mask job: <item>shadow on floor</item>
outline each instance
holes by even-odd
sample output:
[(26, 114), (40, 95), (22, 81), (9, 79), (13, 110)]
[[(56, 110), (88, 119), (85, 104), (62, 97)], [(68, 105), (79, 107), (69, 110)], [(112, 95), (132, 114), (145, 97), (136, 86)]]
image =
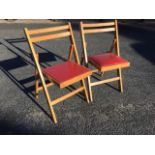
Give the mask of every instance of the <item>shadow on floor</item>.
[(131, 44), (131, 46), (138, 54), (146, 59), (152, 63), (155, 64), (155, 28), (153, 29), (152, 29), (149, 27), (143, 27), (143, 25), (142, 24), (138, 24), (140, 25), (133, 23), (135, 24), (120, 24), (119, 29), (120, 35), (130, 39), (136, 40), (137, 43), (135, 43)]
[[(21, 43), (26, 42), (26, 39), (24, 38), (19, 38), (15, 39), (9, 39), (1, 41), (1, 44), (7, 48), (8, 50), (9, 51), (15, 55), (16, 57), (5, 60), (0, 61), (0, 67), (3, 73), (25, 94), (27, 94), (25, 95), (33, 101), (33, 102), (52, 122), (53, 124), (53, 121), (50, 114), (40, 105), (36, 102), (35, 97), (33, 92), (34, 90), (34, 86), (32, 86), (26, 87), (25, 84), (33, 82), (33, 84), (35, 80), (35, 76), (31, 76), (21, 80), (20, 78), (20, 80), (14, 75), (13, 75), (11, 71), (16, 69), (20, 69), (22, 67), (26, 67), (30, 65), (30, 66), (34, 68), (34, 64), (32, 60), (31, 54), (25, 50), (20, 48), (15, 45), (15, 43)], [(40, 59), (43, 60), (42, 67), (44, 67), (50, 65), (46, 62), (51, 61), (56, 61), (56, 58), (65, 61), (65, 59), (60, 56), (55, 54), (43, 47), (37, 44), (35, 45), (46, 52), (40, 54)], [(0, 134), (26, 134), (26, 133), (30, 134), (30, 131), (28, 131), (21, 129), (17, 127), (13, 127), (10, 123), (4, 121), (3, 124), (2, 128), (0, 130)], [(76, 88), (73, 86), (71, 86), (67, 88), (70, 92), (71, 91)], [(81, 94), (77, 94), (80, 98), (84, 99), (82, 92)], [(53, 134), (60, 134), (55, 131), (54, 132)], [(0, 123), (1, 125), (1, 121)]]
[(0, 135), (39, 135), (44, 133), (46, 135), (60, 135), (64, 133), (60, 133), (62, 132), (56, 128), (58, 127), (56, 126), (48, 133), (44, 131), (42, 131), (43, 129), (39, 131), (40, 130), (33, 129), (35, 130), (31, 129), (30, 129), (25, 125), (20, 124), (18, 125), (13, 122), (2, 120), (0, 120)]

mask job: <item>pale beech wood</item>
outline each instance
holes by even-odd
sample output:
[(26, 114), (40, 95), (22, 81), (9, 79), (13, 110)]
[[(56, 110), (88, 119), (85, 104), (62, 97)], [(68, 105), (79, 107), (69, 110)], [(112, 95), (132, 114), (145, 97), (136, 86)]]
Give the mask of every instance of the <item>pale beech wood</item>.
[(29, 31), (29, 35), (39, 34), (44, 33), (53, 32), (63, 30), (65, 30), (69, 29), (69, 26), (67, 25), (63, 26), (59, 26), (46, 28), (36, 29), (32, 30), (34, 29), (30, 30)]
[(74, 45), (72, 44), (70, 47), (70, 49), (68, 59), (69, 60), (71, 61), (73, 56), (74, 49)]
[[(25, 29), (25, 33), (27, 37), (28, 41), (34, 60), (36, 67), (36, 77), (40, 77), (38, 78), (40, 79), (36, 79), (36, 87), (35, 89), (36, 93), (36, 97), (38, 97), (38, 92), (42, 90), (44, 91), (48, 105), (49, 105), (54, 122), (55, 123), (57, 123), (57, 120), (55, 112), (53, 106), (54, 105), (76, 94), (82, 91), (84, 91), (84, 94), (86, 98), (87, 102), (89, 102), (88, 94), (87, 91), (84, 80), (86, 78), (93, 73), (90, 71), (81, 75), (64, 82), (60, 83), (57, 80), (50, 77), (42, 73), (42, 70), (39, 63), (39, 57), (34, 48), (33, 45), (34, 42), (38, 42), (48, 40), (56, 39), (64, 37), (70, 37), (71, 45), (70, 51), (68, 59), (71, 60), (74, 54), (74, 57), (77, 64), (80, 64), (79, 58), (77, 50), (73, 33), (72, 28), (70, 23), (67, 24), (69, 25), (50, 28), (44, 29), (30, 30), (30, 33), (29, 32), (29, 31), (26, 27)], [(64, 88), (76, 82), (81, 82), (82, 87), (81, 87), (77, 89), (72, 92), (58, 98), (52, 101), (49, 95), (48, 89), (47, 88), (55, 84), (55, 83), (59, 85), (60, 88)], [(30, 34), (38, 34), (43, 33), (54, 31), (58, 31), (59, 30), (67, 30), (67, 32), (55, 33), (56, 34), (38, 36), (36, 37), (30, 37)], [(50, 83), (46, 83), (45, 79), (43, 78), (47, 78), (50, 82), (51, 81)], [(42, 86), (39, 87), (39, 80), (41, 81)]]
[(121, 93), (123, 93), (123, 83), (122, 74), (122, 70), (120, 68), (117, 70), (117, 74), (120, 78), (120, 80), (118, 82), (118, 86), (120, 90)]
[[(92, 70), (92, 73), (101, 73), (99, 72), (103, 73), (114, 70), (117, 70), (117, 76), (119, 77), (116, 77), (104, 80), (91, 83), (90, 78), (90, 76), (87, 80), (88, 84), (89, 95), (90, 99), (91, 102), (93, 100), (92, 95), (92, 91), (91, 87), (102, 84), (114, 81), (118, 81), (118, 84), (120, 88), (120, 91), (123, 92), (123, 86), (121, 69), (124, 68), (129, 67), (130, 65), (130, 63), (128, 62), (124, 64), (114, 65), (101, 67), (91, 61), (88, 60), (88, 55), (87, 51), (86, 40), (85, 35), (88, 34), (95, 33), (110, 32), (114, 32), (114, 37), (111, 48), (110, 49), (111, 53), (115, 48), (115, 52), (117, 56), (120, 56), (119, 38), (118, 25), (118, 24), (117, 20), (114, 20), (114, 22), (100, 23), (86, 23), (80, 22), (81, 36), (82, 40), (83, 50), (84, 62), (87, 67), (89, 63), (95, 67), (97, 69)], [(100, 75), (102, 76), (104, 74)]]
[(80, 92), (84, 90), (84, 87), (81, 87), (63, 96), (52, 101), (51, 102), (50, 104), (53, 106), (54, 105), (67, 99), (68, 98), (69, 98)]
[(111, 32), (115, 31), (115, 28), (111, 27), (113, 28), (102, 28), (98, 29), (100, 28), (96, 29), (88, 29), (84, 30), (84, 34), (89, 34), (96, 33), (107, 32)]
[(70, 39), (72, 44), (74, 48), (73, 52), (74, 50), (75, 59), (78, 64), (80, 64), (79, 55), (78, 54), (76, 45), (73, 32), (70, 21), (69, 23), (69, 29), (71, 34)]
[(99, 27), (112, 26), (116, 25), (115, 24), (114, 22), (108, 22), (104, 23), (90, 23), (86, 24), (88, 23), (83, 23), (83, 27), (86, 28)]
[(116, 19), (115, 21), (115, 27), (116, 31), (115, 32), (116, 42), (115, 46), (116, 44), (116, 52), (119, 57), (120, 55), (120, 49), (119, 44), (119, 40), (118, 27), (118, 23)]
[(86, 41), (84, 33), (83, 24), (83, 22), (80, 22), (81, 35), (82, 39), (82, 43), (83, 47), (84, 57), (86, 65), (88, 64), (88, 56), (86, 48), (87, 49)]
[(91, 83), (91, 86), (102, 85), (100, 84), (110, 83), (111, 82), (120, 80), (120, 77), (115, 77), (113, 78), (112, 78), (104, 80)]
[(88, 104), (89, 102), (89, 98), (88, 94), (85, 83), (84, 79), (82, 79), (81, 84), (84, 88), (85, 97), (87, 102)]
[[(83, 50), (84, 54), (84, 58), (83, 59), (86, 65), (88, 64), (88, 57), (86, 49), (87, 45), (85, 39), (83, 27), (83, 23), (81, 21), (80, 23), (80, 28), (82, 33), (81, 34), (83, 47), (84, 52)], [(92, 90), (90, 84), (90, 77), (88, 77), (87, 80), (87, 84), (89, 95), (90, 102), (92, 102), (93, 101), (92, 96)]]
[[(118, 44), (115, 44), (115, 50), (118, 56), (120, 56), (120, 52), (119, 41), (119, 37), (118, 26), (118, 22), (116, 19), (115, 22), (116, 34), (115, 32), (116, 42)], [(121, 69), (120, 67), (117, 71), (117, 75), (120, 77), (120, 81), (118, 81), (118, 87), (120, 88), (120, 92), (123, 93), (123, 86), (122, 73)]]
[[(39, 76), (38, 71), (39, 70), (35, 69), (35, 97), (37, 101), (39, 98), (39, 93), (38, 95), (39, 91)], [(39, 62), (39, 56), (40, 55), (36, 54), (37, 59)]]
[(61, 38), (70, 36), (71, 35), (70, 32), (63, 32), (61, 33), (53, 34), (41, 36), (40, 37), (36, 36), (38, 37), (32, 37), (31, 40), (33, 43), (44, 41), (49, 40)]
[[(47, 88), (53, 86), (54, 84), (55, 83), (51, 82), (46, 84)], [(43, 89), (43, 87), (41, 85), (39, 88), (38, 86), (38, 91), (44, 90)]]
[(35, 96), (37, 101), (39, 98), (39, 93), (38, 95), (39, 91), (39, 77), (38, 72), (39, 71), (35, 70), (35, 75), (36, 73), (35, 78)]
[(88, 87), (89, 95), (91, 103), (93, 101), (92, 90), (90, 79), (90, 75), (87, 79)]
[(44, 77), (42, 73), (41, 68), (39, 64), (38, 60), (35, 53), (35, 50), (31, 41), (31, 39), (29, 35), (28, 30), (29, 29), (25, 28), (25, 33), (27, 37), (31, 51), (32, 51), (32, 53), (35, 63), (36, 67), (38, 71), (39, 76), (42, 84), (43, 88), (47, 101), (48, 104), (53, 118), (54, 123), (57, 123), (57, 119), (56, 116), (53, 106), (50, 105), (51, 101), (47, 87), (45, 82)]

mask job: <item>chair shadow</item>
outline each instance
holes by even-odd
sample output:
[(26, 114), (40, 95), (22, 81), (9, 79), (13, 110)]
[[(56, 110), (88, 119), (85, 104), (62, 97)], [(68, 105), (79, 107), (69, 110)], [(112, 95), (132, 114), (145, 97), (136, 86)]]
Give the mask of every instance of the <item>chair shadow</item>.
[(142, 55), (145, 59), (149, 60), (151, 63), (155, 64), (155, 49), (154, 51), (155, 47), (155, 44), (153, 43), (142, 43), (144, 44), (140, 43), (137, 43), (130, 45), (136, 50), (138, 54)]
[(30, 98), (40, 110), (41, 109), (52, 121), (51, 117), (44, 108), (39, 105), (34, 98), (34, 94), (31, 92), (35, 89), (32, 87), (28, 87), (30, 88), (25, 87), (24, 84), (30, 82), (34, 81), (35, 77), (33, 76), (25, 79), (19, 80), (13, 75), (11, 74), (10, 70), (15, 69), (26, 66), (29, 64), (21, 58), (19, 57), (21, 56), (16, 56), (18, 57), (7, 60), (1, 61), (0, 64), (1, 71), (15, 84), (16, 84), (16, 85), (20, 90), (26, 94), (26, 96)]
[[(15, 84), (16, 84), (19, 89), (26, 94), (26, 96), (30, 98), (37, 107), (42, 111), (43, 111), (46, 116), (53, 122), (53, 121), (50, 114), (40, 105), (38, 103), (35, 99), (34, 92), (33, 94), (34, 89), (34, 86), (32, 86), (26, 87), (25, 84), (36, 81), (35, 80), (35, 76), (31, 76), (27, 78), (20, 80), (17, 79), (10, 71), (14, 69), (17, 69), (21, 67), (25, 67), (29, 65), (33, 66), (31, 67), (35, 67), (35, 66), (32, 60), (31, 54), (25, 50), (16, 46), (15, 43), (21, 43), (26, 42), (28, 41), (24, 38), (19, 38), (15, 39), (7, 39), (3, 41), (1, 41), (1, 44), (6, 47), (9, 51), (15, 55), (17, 57), (6, 60), (0, 61), (0, 67), (4, 74)], [(34, 44), (37, 46), (46, 52), (47, 53), (40, 53), (40, 59), (44, 61), (43, 62), (40, 67), (44, 67), (50, 65), (46, 62), (51, 61), (56, 61), (56, 57), (57, 58), (64, 61), (67, 60), (58, 55), (53, 53), (45, 48), (37, 44)], [(73, 86), (71, 86), (66, 88), (70, 91), (71, 91), (76, 88)], [(82, 99), (83, 99), (83, 97), (80, 93), (76, 95)]]
[[(56, 61), (56, 57), (63, 60), (59, 55), (57, 55), (50, 51), (45, 49), (45, 48), (42, 47), (37, 44), (34, 44), (37, 46), (41, 49), (45, 51), (45, 53), (39, 53), (39, 59), (40, 59), (42, 63), (41, 64), (42, 67), (45, 67), (49, 65), (48, 62), (51, 61)], [(32, 55), (25, 50), (21, 48), (20, 48), (14, 44), (16, 43), (27, 42), (27, 39), (25, 38), (18, 38), (16, 39), (6, 39), (5, 41), (10, 44), (12, 48), (13, 47), (21, 53), (26, 57), (27, 57), (33, 61), (33, 59)]]
[[(155, 29), (153, 29), (149, 26), (143, 24), (139, 24), (139, 25), (134, 23), (128, 24), (129, 23), (125, 24), (119, 24), (120, 34), (120, 35), (129, 39), (133, 39), (137, 41), (136, 42), (131, 44), (131, 46), (139, 55), (143, 57), (147, 60), (154, 64), (155, 64), (155, 53), (154, 55), (155, 44), (154, 39), (155, 41)], [(155, 25), (154, 23), (153, 25)]]
[[(52, 53), (55, 57), (63, 61), (64, 61), (68, 60), (64, 58), (58, 55), (59, 54)], [(48, 53), (51, 53), (51, 51), (35, 43), (36, 46), (45, 51)], [(65, 88), (68, 89), (70, 91), (72, 91), (76, 89), (77, 88), (72, 85), (69, 86)], [(84, 98), (81, 92), (77, 94), (76, 94), (79, 98), (84, 99)], [(46, 63), (46, 58), (44, 59), (43, 55), (42, 57), (41, 55), (40, 59), (45, 61)], [(48, 56), (48, 58), (49, 58), (49, 57)], [(50, 61), (51, 61), (51, 60), (50, 59)]]
[(50, 131), (47, 131), (49, 132), (42, 130), (44, 129), (38, 130), (40, 129), (36, 130), (30, 130), (26, 128), (28, 127), (24, 124), (20, 124), (20, 126), (15, 124), (16, 123), (9, 121), (11, 120), (0, 120), (0, 127), (1, 125), (0, 131), (0, 135), (60, 135), (65, 134), (61, 131), (56, 129), (56, 128)]

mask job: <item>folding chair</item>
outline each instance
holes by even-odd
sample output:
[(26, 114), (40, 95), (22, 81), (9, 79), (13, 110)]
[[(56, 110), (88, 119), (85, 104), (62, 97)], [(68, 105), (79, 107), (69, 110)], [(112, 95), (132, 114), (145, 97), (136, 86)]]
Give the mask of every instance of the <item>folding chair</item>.
[[(120, 56), (119, 40), (118, 33), (118, 24), (116, 19), (114, 22), (94, 23), (85, 23), (81, 22), (80, 25), (81, 29), (81, 33), (83, 48), (83, 55), (84, 53), (83, 59), (86, 66), (88, 67), (88, 64), (90, 64), (95, 67), (95, 69), (91, 71), (94, 73), (101, 73), (101, 75), (108, 71), (117, 70), (117, 77), (111, 78), (104, 80), (100, 80), (96, 82), (91, 82), (90, 77), (88, 77), (89, 96), (91, 101), (93, 100), (92, 93), (92, 89), (90, 89), (94, 86), (107, 83), (114, 81), (118, 81), (118, 86), (120, 87), (120, 91), (123, 92), (123, 88), (122, 77), (121, 69), (130, 66), (130, 63), (126, 60), (121, 57)], [(88, 34), (101, 33), (104, 32), (113, 32), (114, 34), (114, 38), (112, 44), (112, 45), (109, 51), (100, 54), (92, 55), (88, 56), (87, 51), (88, 43), (87, 45), (86, 39), (86, 35)], [(113, 51), (115, 48), (115, 53), (113, 53)]]
[[(91, 75), (93, 73), (89, 69), (85, 67), (80, 65), (79, 58), (73, 34), (72, 28), (70, 23), (67, 24), (62, 26), (48, 27), (50, 28), (35, 29), (29, 30), (25, 27), (25, 33), (27, 37), (28, 41), (36, 67), (36, 71), (35, 75), (36, 75), (35, 85), (35, 89), (36, 99), (38, 99), (38, 95), (39, 91), (43, 90), (45, 94), (54, 122), (55, 123), (57, 123), (57, 119), (53, 106), (62, 101), (82, 91), (84, 91), (85, 97), (88, 103), (89, 101), (89, 96), (86, 88), (84, 79)], [(43, 41), (57, 39), (62, 38), (66, 38), (64, 37), (69, 37), (70, 39), (70, 47), (69, 56), (67, 60), (68, 61), (44, 68), (41, 68), (39, 61), (39, 54), (35, 51), (34, 44), (35, 43), (41, 42)], [(65, 95), (56, 99), (52, 100), (51, 99), (49, 94), (48, 87), (52, 86), (56, 83), (60, 88), (61, 89), (78, 82), (81, 82), (80, 87)], [(72, 61), (72, 60), (73, 55), (75, 59), (75, 61)], [(40, 80), (42, 85), (40, 86), (39, 84)]]

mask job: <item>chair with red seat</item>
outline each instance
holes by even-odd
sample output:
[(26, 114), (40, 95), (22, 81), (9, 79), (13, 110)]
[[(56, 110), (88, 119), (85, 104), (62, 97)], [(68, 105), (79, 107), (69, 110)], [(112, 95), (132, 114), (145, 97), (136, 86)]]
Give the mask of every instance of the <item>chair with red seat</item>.
[[(89, 102), (89, 98), (85, 84), (85, 78), (86, 78), (92, 74), (91, 70), (85, 67), (80, 65), (79, 60), (78, 54), (73, 33), (72, 28), (70, 23), (66, 24), (68, 25), (50, 27), (50, 28), (35, 29), (29, 30), (25, 27), (25, 33), (27, 37), (28, 41), (36, 67), (36, 72), (35, 89), (36, 99), (38, 99), (38, 95), (39, 91), (43, 90), (45, 94), (54, 122), (55, 123), (57, 123), (57, 119), (53, 106), (62, 101), (82, 91), (84, 91), (85, 97), (87, 101), (88, 102)], [(43, 41), (56, 39), (63, 38), (64, 38), (69, 36), (71, 45), (70, 46), (69, 56), (67, 60), (68, 61), (44, 68), (41, 68), (39, 61), (39, 54), (35, 51), (34, 44), (35, 43), (41, 42)], [(80, 88), (78, 88), (67, 94), (54, 100), (51, 100), (48, 89), (48, 87), (52, 86), (56, 83), (60, 88), (61, 89), (71, 85), (78, 82), (82, 82)], [(75, 61), (71, 60), (74, 55)], [(41, 82), (41, 86), (40, 87), (39, 82)]]
[[(121, 71), (122, 68), (125, 68), (130, 66), (130, 63), (126, 60), (120, 56), (119, 40), (118, 33), (118, 24), (116, 19), (114, 22), (94, 23), (85, 23), (81, 22), (80, 24), (82, 41), (83, 47), (83, 59), (86, 66), (88, 67), (88, 64), (92, 64), (95, 68), (93, 71), (93, 73), (102, 73), (101, 75), (108, 71), (117, 70), (117, 77), (107, 79), (95, 82), (91, 82), (90, 77), (88, 77), (89, 94), (91, 102), (93, 100), (92, 93), (92, 87), (97, 85), (104, 84), (109, 82), (118, 81), (118, 84), (120, 88), (120, 91), (123, 92), (122, 74)], [(86, 41), (86, 35), (89, 34), (99, 33), (103, 33), (105, 32), (112, 32), (114, 33), (114, 37), (111, 48), (108, 51), (101, 54), (91, 55), (88, 56), (87, 49), (88, 45)], [(115, 52), (112, 51), (115, 50)]]

